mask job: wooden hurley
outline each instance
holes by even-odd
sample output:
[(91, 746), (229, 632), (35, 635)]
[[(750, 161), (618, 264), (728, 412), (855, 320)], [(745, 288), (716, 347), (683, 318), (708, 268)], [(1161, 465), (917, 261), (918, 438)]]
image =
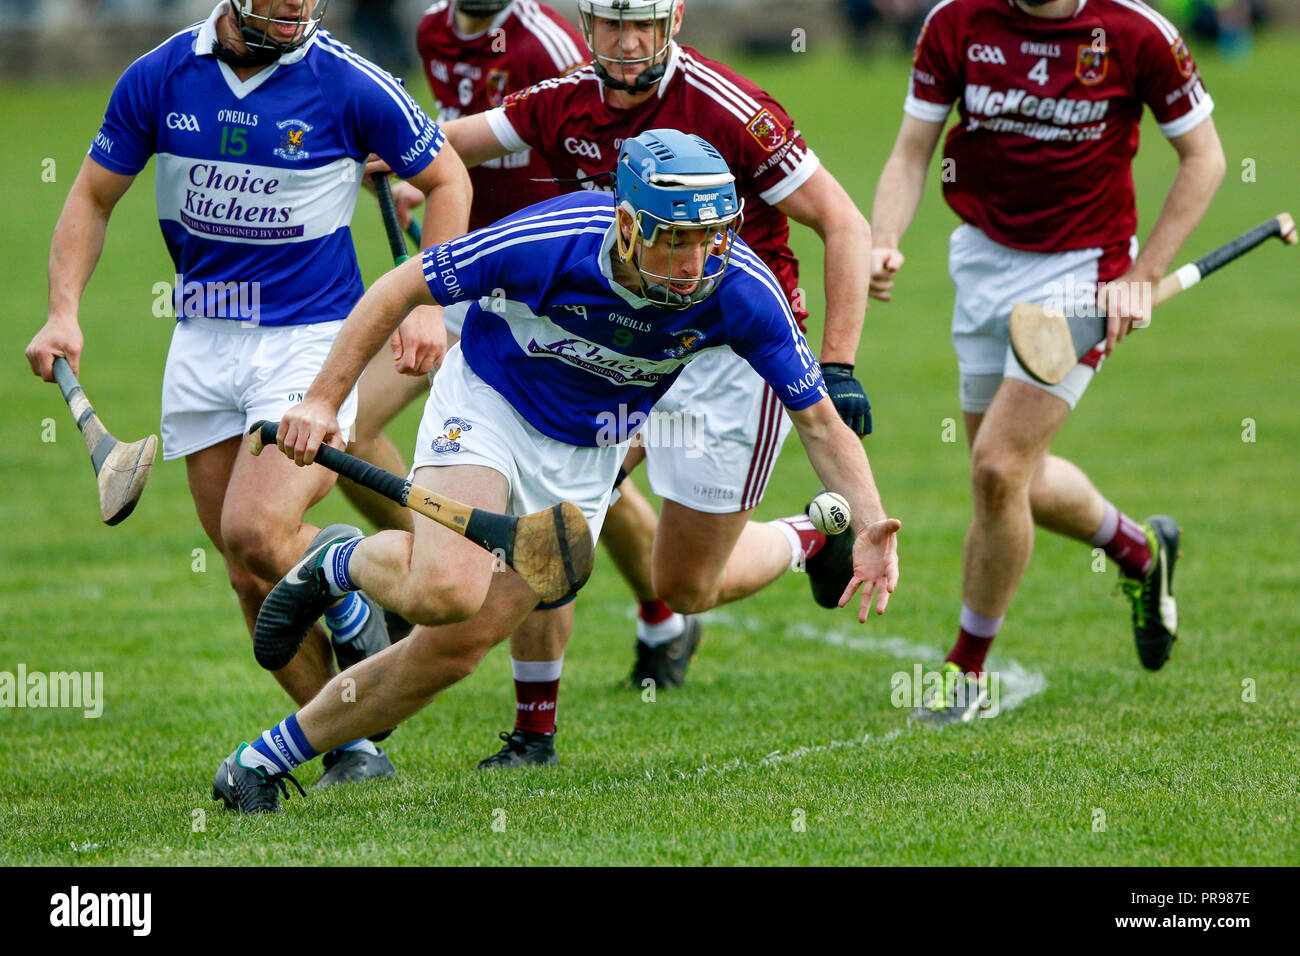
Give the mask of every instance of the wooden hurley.
[[(1018, 303), (1012, 310), (1010, 320), (1010, 340), (1013, 351), (1025, 371), (1036, 380), (1051, 386), (1060, 383), (1083, 356), (1105, 342), (1106, 315), (1102, 314), (1071, 318), (1059, 309), (1032, 303)], [(1289, 246), (1297, 242), (1296, 226), (1290, 214), (1283, 213), (1166, 276), (1155, 288), (1152, 300), (1153, 308), (1194, 285), (1212, 273), (1276, 236)]]
[(85, 441), (97, 479), (102, 520), (109, 525), (117, 525), (132, 513), (142, 493), (156, 458), (158, 443), (156, 434), (132, 443), (122, 443), (108, 431), (94, 410), (65, 358), (56, 356), (53, 365), (53, 373)]
[[(505, 515), (474, 508), (420, 486), (325, 444), (320, 447), (314, 461), (385, 497), (422, 514), (488, 550), (514, 569), (545, 603), (556, 603), (575, 595), (588, 579), (594, 565), (594, 544), (583, 512), (572, 502), (563, 502), (545, 510), (522, 516)], [(249, 431), (250, 449), (255, 456), (267, 445), (275, 446), (278, 423), (259, 421)]]

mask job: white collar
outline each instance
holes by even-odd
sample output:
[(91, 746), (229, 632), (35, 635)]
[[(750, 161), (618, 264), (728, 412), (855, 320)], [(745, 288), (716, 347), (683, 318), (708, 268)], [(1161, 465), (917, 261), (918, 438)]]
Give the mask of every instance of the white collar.
[[(213, 45), (217, 40), (216, 23), (226, 11), (227, 5), (226, 0), (220, 0), (206, 21), (202, 24), (194, 42), (193, 51), (197, 56), (212, 56)], [(288, 65), (300, 61), (314, 44), (320, 31), (319, 24), (308, 41), (292, 51), (285, 54), (268, 66)]]

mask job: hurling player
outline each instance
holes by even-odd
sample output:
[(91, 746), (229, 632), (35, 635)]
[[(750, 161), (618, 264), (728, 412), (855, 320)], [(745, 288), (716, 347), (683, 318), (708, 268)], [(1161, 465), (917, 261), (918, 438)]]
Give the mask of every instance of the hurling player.
[[(1119, 566), (1121, 587), (1132, 603), (1133, 630), (1141, 663), (1153, 671), (1165, 664), (1179, 629), (1171, 581), (1180, 546), (1180, 529), (1167, 515), (1136, 522), (1103, 496), (1076, 465), (1049, 452), (1053, 439), (1118, 341), (1149, 316), (1149, 293), (1204, 213), (1224, 174), (1225, 158), (1211, 118), (1213, 104), (1185, 42), (1168, 20), (1139, 0), (944, 0), (931, 11), (917, 44), (901, 130), (879, 181), (873, 211), (872, 295), (887, 300), (904, 258), (898, 247), (921, 199), (926, 169), (954, 104), (959, 114), (944, 142), (944, 196), (963, 223), (951, 234), (949, 267), (956, 289), (952, 334), (960, 371), (960, 397), (971, 455), (974, 514), (965, 541), (959, 635), (945, 666), (956, 677), (912, 716), (931, 724), (970, 719), (984, 702), (982, 689), (968, 692), (997, 634), (1031, 554), (1035, 524), (1102, 549)], [(1087, 315), (1100, 306), (1107, 317), (1107, 342), (1089, 353), (1057, 387), (1036, 383), (1021, 369), (1008, 345), (1008, 314), (1019, 301), (1046, 303)], [(1178, 168), (1156, 221), (1139, 252), (1132, 170), (1143, 107), (1148, 108), (1178, 157)], [(1141, 387), (1133, 395), (1140, 415)]]
[[(78, 316), (81, 295), (94, 270), (114, 207), (153, 156), (159, 224), (177, 274), (177, 319), (163, 375), (161, 428), (165, 460), (184, 458), (191, 493), (202, 527), (221, 554), (250, 631), (269, 589), (319, 533), (303, 516), (333, 486), (333, 473), (242, 453), (244, 432), (255, 419), (279, 419), (314, 379), (349, 311), (364, 292), (349, 229), (366, 156), (374, 151), (429, 198), (424, 224), (430, 243), (462, 233), (468, 219), (469, 177), (440, 130), (392, 77), (319, 28), (325, 0), (245, 0), (217, 5), (206, 20), (180, 31), (135, 61), (116, 83), (102, 124), (55, 227), (49, 262), (50, 302), (47, 323), (26, 348), (32, 370), (50, 382), (54, 357), (64, 355), (76, 372), (84, 343)], [(390, 644), (380, 607), (360, 593), (347, 595), (324, 615), (342, 669)], [(274, 676), (299, 704), (312, 699), (334, 672), (329, 639), (315, 633), (295, 659)], [(368, 740), (356, 740), (327, 756), (322, 785), (394, 773), (392, 763)], [(340, 428), (347, 434), (357, 410), (353, 392), (340, 407)]]
[[(514, 94), (501, 107), (447, 123), (449, 138), (470, 167), (528, 149), (545, 158), (557, 180), (589, 189), (609, 189), (608, 175), (623, 141), (650, 127), (704, 131), (735, 173), (745, 209), (742, 237), (771, 270), (800, 322), (808, 316), (798, 284), (798, 264), (788, 244), (790, 218), (812, 228), (824, 240), (826, 311), (820, 360), (830, 396), (843, 418), (860, 436), (871, 431), (870, 405), (852, 371), (867, 303), (870, 228), (852, 200), (805, 142), (789, 116), (772, 97), (742, 76), (672, 39), (682, 27), (682, 0), (579, 1), (582, 28), (594, 56), (585, 68)], [(790, 424), (780, 405), (791, 397), (771, 388), (738, 356), (721, 349), (694, 362), (656, 408), (661, 420), (689, 423), (690, 441), (648, 439), (644, 452), (650, 487), (665, 499), (660, 518), (631, 486), (610, 513), (605, 544), (640, 601), (634, 682), (679, 685), (699, 638), (698, 619), (683, 617), (751, 593), (792, 567), (806, 567), (815, 597), (823, 606), (834, 606), (848, 543), (819, 534), (803, 515), (765, 525), (748, 520), (761, 499)], [(538, 611), (510, 643), (516, 678), (517, 724), (499, 753), (481, 766), (552, 762), (554, 756), (555, 702), (573, 608)], [(768, 555), (760, 573), (742, 582), (725, 574), (728, 556), (737, 547)], [(621, 335), (630, 340), (646, 330), (626, 325)]]
[[(740, 356), (780, 395), (818, 476), (852, 505), (849, 556), (838, 602), (846, 604), (861, 586), (859, 620), (884, 611), (898, 578), (897, 521), (885, 515), (862, 443), (840, 418), (777, 278), (735, 233), (745, 203), (719, 152), (699, 137), (662, 128), (628, 139), (620, 150), (615, 192), (576, 192), (533, 206), (486, 228), (433, 248), (377, 280), (354, 309), (305, 399), (282, 418), (278, 440), (299, 464), (310, 464), (322, 443), (340, 443), (339, 409), (368, 360), (417, 304), (470, 302), (461, 337), (438, 370), (422, 419), (414, 464), (416, 483), (484, 511), (522, 515), (568, 500), (580, 507), (597, 538), (635, 427), (689, 366), (721, 351)], [(537, 604), (537, 595), (514, 570), (497, 570), (494, 555), (420, 515), (412, 534), (388, 530), (367, 538), (343, 533), (315, 542), (263, 603), (257, 635), (280, 653), (291, 653), (326, 606), (360, 587), (419, 626), (408, 637), (336, 677), (308, 705), (226, 757), (214, 778), (214, 797), (245, 813), (275, 811), (296, 767), (333, 746), (396, 725), (474, 669), (490, 648), (511, 634)], [(768, 525), (750, 524), (745, 546), (723, 553), (725, 579), (742, 592), (768, 577), (772, 564), (788, 564), (790, 547)], [(686, 529), (682, 549), (715, 547)], [(689, 329), (696, 347), (681, 347)]]

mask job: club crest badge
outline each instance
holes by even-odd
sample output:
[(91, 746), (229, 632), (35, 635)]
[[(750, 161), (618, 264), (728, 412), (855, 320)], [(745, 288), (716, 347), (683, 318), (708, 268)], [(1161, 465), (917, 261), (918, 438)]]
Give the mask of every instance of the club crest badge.
[(1171, 49), (1181, 75), (1185, 78), (1190, 78), (1195, 71), (1196, 67), (1189, 49), (1184, 39), (1180, 35)]
[(311, 125), (297, 119), (290, 119), (279, 122), (277, 126), (281, 134), (280, 145), (272, 151), (276, 156), (286, 160), (299, 161), (309, 158), (310, 154), (305, 147), (305, 136), (313, 129)]
[(666, 356), (672, 358), (682, 358), (694, 351), (705, 337), (704, 333), (696, 329), (687, 328), (669, 333), (677, 339), (678, 345), (665, 351)]
[(1078, 54), (1076, 68), (1076, 78), (1085, 85), (1092, 86), (1101, 82), (1107, 74), (1109, 48), (1090, 45), (1081, 45), (1078, 49)]
[(457, 452), (462, 448), (459, 440), (464, 432), (472, 430), (472, 426), (462, 419), (453, 416), (444, 421), (442, 434), (432, 440), (431, 447), (434, 452), (441, 453), (452, 453)]
[(486, 82), (486, 89), (490, 108), (496, 108), (503, 104), (506, 94), (510, 71), (502, 69), (491, 69), (488, 74)]
[(786, 142), (786, 130), (770, 111), (765, 108), (760, 110), (747, 125), (748, 130), (766, 151), (773, 152)]

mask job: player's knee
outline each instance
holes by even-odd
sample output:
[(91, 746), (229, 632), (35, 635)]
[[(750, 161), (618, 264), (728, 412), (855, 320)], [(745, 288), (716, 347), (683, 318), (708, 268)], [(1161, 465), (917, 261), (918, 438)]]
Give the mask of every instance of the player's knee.
[(701, 582), (671, 581), (659, 587), (660, 597), (674, 612), (684, 614), (699, 614), (716, 606), (718, 590), (715, 586)]
[(411, 585), (406, 592), (404, 605), (400, 612), (414, 623), (428, 626), (453, 623), (466, 620), (478, 612), (483, 603), (484, 593), (469, 582), (447, 579), (435, 581), (417, 580), (413, 576)]
[(994, 504), (1008, 500), (1023, 492), (1027, 484), (1028, 476), (1019, 462), (1012, 456), (995, 451), (991, 452), (976, 449), (972, 459), (972, 488), (976, 499)]
[(229, 555), (247, 571), (254, 575), (273, 581), (278, 580), (287, 568), (279, 566), (284, 562), (280, 553), (282, 545), (274, 540), (271, 532), (252, 522), (237, 521), (223, 522), (222, 536)]

